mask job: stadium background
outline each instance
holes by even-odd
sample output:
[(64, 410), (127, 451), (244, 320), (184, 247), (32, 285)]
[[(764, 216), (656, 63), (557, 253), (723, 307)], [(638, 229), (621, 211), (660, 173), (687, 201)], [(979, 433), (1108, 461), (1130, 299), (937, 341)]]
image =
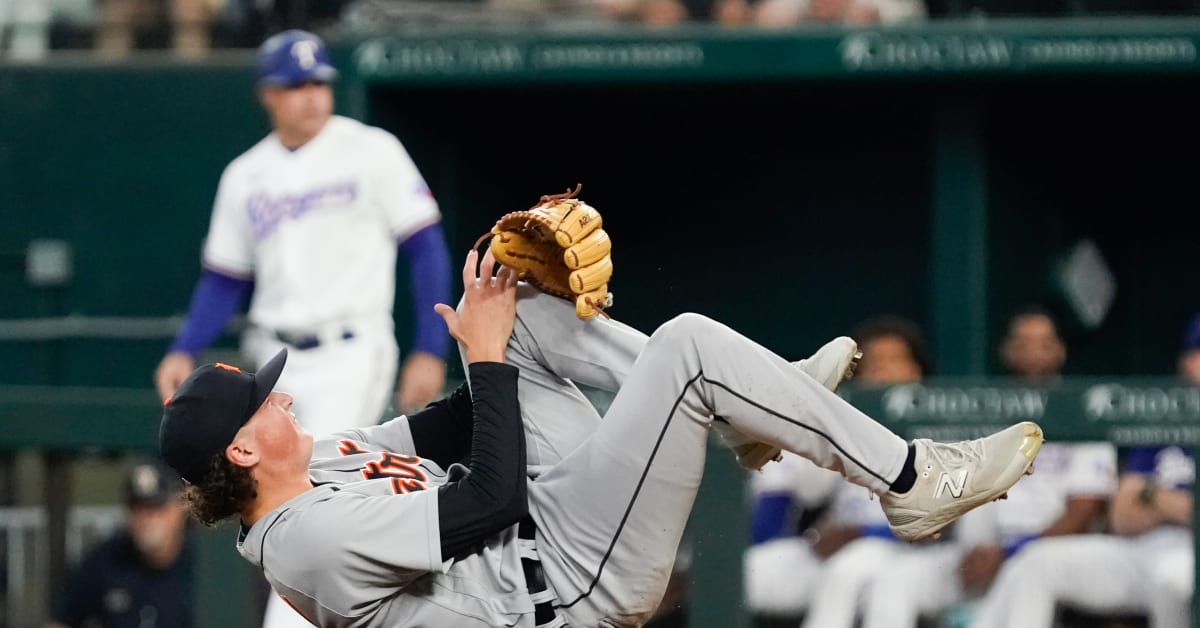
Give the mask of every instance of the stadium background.
[[(999, 372), (993, 352), (1008, 313), (1027, 302), (1051, 303), (1067, 322), (1068, 376), (1169, 386), (1181, 330), (1200, 304), (1196, 281), (1195, 138), (1200, 21), (1192, 17), (953, 21), (881, 29), (805, 28), (781, 32), (709, 28), (396, 28), (332, 39), (344, 79), (338, 84), (338, 111), (390, 128), (407, 144), (443, 208), (451, 250), (463, 250), (500, 214), (582, 181), (584, 198), (599, 208), (615, 241), (614, 314), (647, 330), (685, 309), (713, 315), (793, 360), (882, 310), (911, 317), (929, 332), (941, 377), (989, 377)], [(197, 63), (150, 55), (117, 64), (76, 56), (0, 66), (0, 445), (18, 455), (17, 503), (47, 510), (49, 527), (74, 504), (99, 504), (113, 495), (106, 469), (127, 452), (152, 446), (158, 410), (149, 377), (189, 298), (219, 170), (268, 128), (253, 99), (253, 52), (222, 52)], [(712, 612), (694, 614), (693, 625), (729, 626), (742, 622), (729, 566), (737, 564), (745, 524), (726, 505), (744, 502), (727, 456), (710, 456), (713, 467), (696, 513), (712, 532), (697, 539), (696, 589)], [(199, 609), (202, 625), (242, 625), (251, 597), (233, 584), (250, 580), (225, 531), (205, 535), (205, 599), (225, 601)], [(1142, 427), (1200, 421), (1200, 407), (1186, 404), (1132, 418)], [(1064, 274), (1064, 262), (1084, 251), (1098, 252), (1085, 282)], [(34, 583), (28, 610), (5, 609), (14, 627), (37, 616), (46, 585)], [(50, 542), (38, 575), (51, 578), (72, 549)], [(1080, 427), (1064, 430), (1064, 438), (1109, 433), (1083, 412), (1067, 410)], [(236, 357), (236, 336), (230, 332), (210, 355)], [(1063, 396), (1078, 395), (1092, 379), (1071, 379)], [(1090, 310), (1068, 296), (1078, 289), (1091, 298)], [(1116, 288), (1110, 308), (1103, 298), (1106, 276)], [(946, 415), (939, 422), (970, 422), (979, 416)], [(401, 296), (398, 336), (408, 337)]]

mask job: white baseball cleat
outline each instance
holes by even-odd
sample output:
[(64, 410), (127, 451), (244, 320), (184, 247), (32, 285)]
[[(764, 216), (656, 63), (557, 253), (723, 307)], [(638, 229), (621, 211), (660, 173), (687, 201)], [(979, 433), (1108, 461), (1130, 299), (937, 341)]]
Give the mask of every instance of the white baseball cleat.
[[(820, 348), (810, 357), (793, 363), (796, 367), (832, 392), (836, 392), (839, 385), (844, 381), (851, 378), (862, 355), (853, 339), (844, 336), (833, 339)], [(756, 441), (746, 441), (726, 423), (714, 422), (714, 427), (734, 452), (740, 465), (748, 470), (757, 471), (770, 462), (781, 459), (781, 449), (772, 445)]]
[(913, 440), (917, 478), (913, 487), (902, 495), (890, 491), (881, 496), (881, 504), (893, 532), (897, 538), (908, 541), (917, 541), (934, 535), (947, 525), (967, 512), (985, 503), (1006, 497), (1009, 489), (1024, 475), (1032, 473), (1033, 462), (1045, 439), (1041, 427), (1031, 422), (1022, 422), (984, 438), (956, 443), (940, 443), (924, 439)]

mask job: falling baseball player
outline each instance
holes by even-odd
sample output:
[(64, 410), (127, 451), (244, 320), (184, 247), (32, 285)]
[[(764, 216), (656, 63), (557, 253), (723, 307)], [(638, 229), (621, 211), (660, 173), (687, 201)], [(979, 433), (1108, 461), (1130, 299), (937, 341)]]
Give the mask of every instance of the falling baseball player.
[[(467, 363), (467, 383), (421, 411), (375, 426), (344, 431), (317, 442), (294, 420), (289, 393), (273, 390), (287, 359), (286, 348), (253, 374), (220, 364), (203, 366), (191, 374), (165, 406), (160, 435), (161, 454), (187, 481), (191, 510), (207, 524), (238, 516), (242, 527), (237, 551), (263, 571), (277, 593), (309, 621), (318, 626), (638, 626), (651, 616), (663, 593), (704, 470), (709, 428), (718, 425), (749, 467), (779, 448), (795, 452), (876, 493), (897, 538), (925, 539), (976, 506), (998, 499), (1030, 468), (1044, 438), (1038, 425), (1023, 422), (982, 439), (962, 443), (906, 442), (829, 391), (852, 363), (855, 343), (839, 339), (799, 365), (791, 363), (716, 321), (694, 314), (679, 315), (648, 336), (597, 313), (607, 304), (608, 246), (565, 274), (555, 260), (585, 238), (579, 223), (599, 225), (584, 202), (545, 196), (535, 215), (501, 224), (486, 254), (468, 253), (463, 267), (464, 295), (458, 309), (437, 305)], [(547, 286), (539, 266), (552, 266), (571, 291), (564, 300), (518, 280), (520, 276)], [(603, 421), (573, 382), (616, 392)], [(541, 238), (565, 231), (556, 251)]]

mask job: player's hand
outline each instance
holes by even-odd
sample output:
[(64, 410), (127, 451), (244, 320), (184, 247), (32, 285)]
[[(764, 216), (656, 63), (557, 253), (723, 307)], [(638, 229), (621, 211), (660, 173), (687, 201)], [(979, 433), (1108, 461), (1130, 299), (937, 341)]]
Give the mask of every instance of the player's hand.
[(964, 591), (971, 593), (982, 593), (986, 591), (1003, 563), (1005, 557), (1002, 549), (996, 545), (979, 545), (969, 550), (960, 563), (960, 575)]
[(400, 387), (397, 393), (396, 404), (402, 414), (409, 414), (425, 406), (440, 394), (445, 385), (446, 365), (442, 359), (426, 352), (415, 352), (406, 359), (401, 371)]
[(451, 335), (464, 347), (468, 363), (483, 361), (504, 362), (504, 353), (515, 322), (517, 272), (505, 266), (496, 273), (496, 263), (489, 249), (480, 263), (478, 251), (472, 249), (467, 255), (463, 269), (464, 297), (460, 312), (445, 304), (436, 304), (435, 309), (444, 319)]
[(154, 374), (154, 379), (157, 391), (161, 399), (165, 401), (171, 398), (182, 383), (192, 372), (195, 367), (194, 360), (189, 354), (182, 352), (169, 352), (160, 362)]

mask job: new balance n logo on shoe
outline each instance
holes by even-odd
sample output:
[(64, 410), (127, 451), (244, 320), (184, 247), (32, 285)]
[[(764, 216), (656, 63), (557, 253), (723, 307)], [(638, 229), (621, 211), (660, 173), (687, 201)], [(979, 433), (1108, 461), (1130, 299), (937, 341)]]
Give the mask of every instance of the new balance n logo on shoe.
[(953, 498), (961, 498), (966, 484), (967, 473), (967, 469), (961, 469), (953, 478), (950, 473), (943, 472), (939, 477), (934, 495), (935, 499), (941, 498), (944, 493), (948, 491)]

